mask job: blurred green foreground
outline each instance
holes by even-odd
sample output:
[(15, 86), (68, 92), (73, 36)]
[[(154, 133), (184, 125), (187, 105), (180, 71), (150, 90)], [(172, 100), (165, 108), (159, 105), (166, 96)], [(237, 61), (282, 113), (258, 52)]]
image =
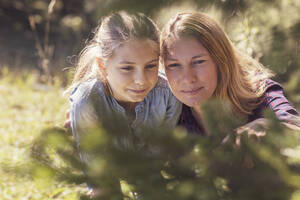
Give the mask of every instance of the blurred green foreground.
[[(213, 103), (205, 108), (208, 118), (207, 123), (213, 134), (210, 138), (188, 135), (181, 130), (171, 131), (167, 129), (153, 130), (145, 129), (144, 135), (137, 137), (129, 134), (120, 120), (117, 126), (114, 120), (107, 121), (104, 125), (90, 131), (83, 144), (83, 148), (93, 156), (93, 162), (88, 167), (81, 163), (77, 155), (72, 138), (61, 128), (65, 119), (65, 112), (68, 106), (67, 101), (62, 95), (61, 83), (57, 80), (52, 84), (38, 84), (35, 75), (27, 73), (17, 76), (3, 69), (0, 84), (2, 110), (0, 114), (1, 127), (0, 132), (0, 165), (0, 199), (88, 199), (85, 182), (89, 182), (92, 186), (102, 188), (104, 197), (99, 199), (174, 199), (182, 200), (193, 199), (205, 199), (209, 200), (220, 199), (236, 200), (261, 199), (296, 200), (300, 199), (300, 132), (287, 129), (275, 122), (268, 131), (266, 136), (260, 142), (244, 135), (240, 148), (234, 147), (235, 136), (232, 129), (241, 124), (229, 115), (220, 115), (220, 108)], [(130, 146), (115, 145), (116, 141), (121, 143), (124, 138), (133, 141)], [(229, 141), (223, 144), (222, 139), (229, 134)], [(87, 176), (82, 175), (81, 168), (86, 171)], [(267, 114), (271, 119), (273, 114)]]

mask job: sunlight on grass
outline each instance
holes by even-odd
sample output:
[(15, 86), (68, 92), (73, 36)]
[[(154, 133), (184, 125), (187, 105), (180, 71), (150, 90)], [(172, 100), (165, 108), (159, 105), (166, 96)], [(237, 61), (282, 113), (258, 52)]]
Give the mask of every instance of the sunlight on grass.
[[(33, 73), (24, 73), (21, 75), (17, 75), (3, 68), (0, 79), (0, 91), (1, 95), (0, 102), (1, 107), (0, 116), (1, 123), (0, 128), (0, 199), (23, 199), (78, 199), (79, 192), (85, 190), (85, 186), (80, 187), (57, 182), (53, 180), (48, 182), (47, 186), (43, 187), (38, 180), (32, 180), (28, 170), (25, 169), (32, 163), (30, 159), (30, 148), (34, 139), (38, 137), (42, 130), (49, 127), (62, 126), (65, 119), (65, 113), (68, 106), (67, 99), (62, 96), (63, 88), (61, 88), (59, 83), (53, 85), (47, 84), (39, 84), (37, 81), (37, 75)], [(20, 172), (16, 174), (16, 168), (20, 168)]]

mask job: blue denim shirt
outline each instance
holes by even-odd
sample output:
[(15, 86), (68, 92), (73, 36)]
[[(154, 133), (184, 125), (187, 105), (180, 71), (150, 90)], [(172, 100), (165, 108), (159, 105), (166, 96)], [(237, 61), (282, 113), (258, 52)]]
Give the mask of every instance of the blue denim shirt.
[[(85, 131), (100, 119), (101, 122), (101, 117), (96, 114), (97, 113), (106, 116), (114, 112), (116, 112), (126, 118), (125, 109), (120, 105), (118, 103), (114, 97), (110, 95), (106, 95), (103, 85), (98, 79), (91, 79), (91, 80), (81, 83), (72, 93), (70, 97), (70, 115), (72, 132), (80, 152), (80, 137), (84, 134)], [(165, 79), (159, 76), (158, 81), (154, 88), (149, 92), (144, 100), (135, 107), (136, 117), (134, 121), (127, 123), (135, 135), (142, 134), (143, 127), (147, 127), (156, 128), (164, 124), (166, 124), (172, 128), (176, 126), (178, 120), (181, 112), (182, 105), (171, 92)], [(97, 99), (97, 101), (103, 105), (99, 106), (91, 103), (93, 97)], [(84, 157), (81, 152), (80, 156), (83, 161), (88, 161)], [(96, 113), (95, 109), (98, 109)]]

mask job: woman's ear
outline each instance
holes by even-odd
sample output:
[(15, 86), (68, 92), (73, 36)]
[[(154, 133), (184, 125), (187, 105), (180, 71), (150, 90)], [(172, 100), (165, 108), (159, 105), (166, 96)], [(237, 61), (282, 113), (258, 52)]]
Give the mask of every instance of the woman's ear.
[(105, 78), (107, 75), (106, 68), (103, 63), (101, 58), (97, 57), (96, 58), (97, 64), (100, 71)]

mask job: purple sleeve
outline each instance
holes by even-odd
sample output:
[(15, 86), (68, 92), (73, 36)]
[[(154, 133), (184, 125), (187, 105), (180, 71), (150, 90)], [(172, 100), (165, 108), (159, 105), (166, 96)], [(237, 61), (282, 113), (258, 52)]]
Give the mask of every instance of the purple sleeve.
[(283, 89), (279, 84), (275, 84), (270, 87), (267, 90), (265, 94), (265, 98), (264, 100), (265, 106), (271, 109), (279, 120), (289, 123), (291, 123), (300, 127), (299, 115), (295, 108), (291, 106), (291, 105), (285, 96), (284, 97)]

